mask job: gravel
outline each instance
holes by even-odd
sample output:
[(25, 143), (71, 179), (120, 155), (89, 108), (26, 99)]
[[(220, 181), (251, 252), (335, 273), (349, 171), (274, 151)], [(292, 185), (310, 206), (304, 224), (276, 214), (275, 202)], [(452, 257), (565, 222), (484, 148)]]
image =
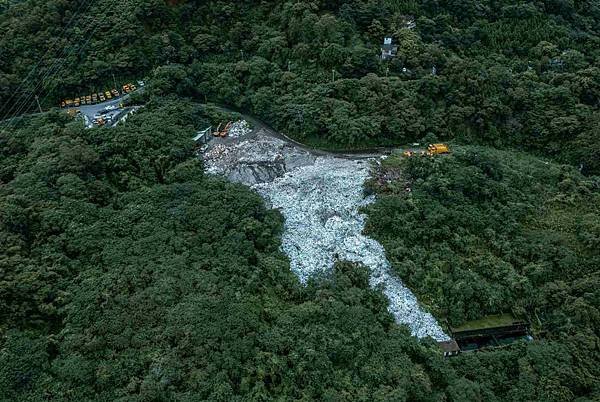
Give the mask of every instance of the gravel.
[(236, 143), (220, 144), (206, 150), (204, 157), (208, 173), (223, 174), (232, 180), (248, 184), (263, 197), (274, 208), (278, 208), (285, 217), (285, 229), (282, 238), (282, 249), (289, 256), (292, 270), (304, 284), (312, 275), (331, 270), (336, 260), (345, 260), (362, 263), (371, 270), (370, 283), (372, 287), (380, 287), (390, 301), (389, 310), (399, 324), (406, 324), (414, 336), (421, 338), (429, 336), (440, 342), (449, 339), (433, 316), (422, 308), (413, 294), (392, 272), (383, 247), (376, 241), (363, 235), (365, 216), (359, 212), (360, 207), (374, 201), (374, 197), (364, 197), (363, 184), (370, 172), (370, 162), (327, 157), (315, 157), (281, 140), (262, 135)]
[(231, 138), (238, 138), (247, 135), (251, 132), (252, 132), (252, 129), (249, 123), (245, 120), (242, 120), (234, 122), (230, 128), (228, 135)]
[(232, 143), (229, 139), (225, 142), (209, 144), (203, 151), (203, 159), (207, 173), (220, 174), (226, 176), (229, 180), (250, 185), (271, 181), (287, 172), (297, 167), (314, 163), (315, 157), (305, 151), (300, 150), (284, 141), (265, 135), (263, 130), (255, 136)]

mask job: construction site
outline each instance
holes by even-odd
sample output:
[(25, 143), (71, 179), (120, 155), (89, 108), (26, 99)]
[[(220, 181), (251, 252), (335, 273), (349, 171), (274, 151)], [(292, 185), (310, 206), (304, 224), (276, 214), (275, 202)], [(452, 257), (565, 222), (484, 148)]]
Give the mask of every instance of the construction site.
[(123, 84), (121, 92), (114, 88), (103, 93), (97, 93), (72, 99), (66, 99), (61, 102), (61, 107), (66, 110), (69, 115), (83, 119), (86, 128), (103, 127), (113, 127), (126, 120), (129, 115), (136, 112), (141, 106), (127, 106), (126, 102), (129, 96), (136, 91), (142, 90), (145, 85), (143, 81), (138, 81), (139, 88), (133, 84)]
[[(78, 107), (82, 105), (92, 105), (104, 102), (108, 100), (115, 99), (127, 94), (134, 92), (137, 88), (134, 84), (130, 83), (122, 85), (121, 92), (115, 88), (101, 92), (84, 95), (70, 99), (65, 99), (60, 102), (60, 107), (65, 108)], [(137, 83), (142, 86), (145, 84), (141, 81)]]
[[(421, 338), (430, 337), (437, 341), (441, 353), (446, 357), (456, 356), (460, 353), (501, 347), (516, 341), (530, 339), (528, 325), (507, 315), (488, 317), (484, 320), (470, 322), (456, 328), (442, 327), (393, 272), (382, 245), (363, 234), (365, 219), (359, 208), (374, 201), (374, 196), (365, 196), (363, 185), (373, 174), (373, 166), (386, 154), (339, 154), (313, 150), (300, 146), (259, 122), (253, 127), (244, 120), (233, 122), (223, 122), (214, 129), (210, 127), (199, 132), (195, 139), (207, 173), (221, 175), (231, 181), (248, 185), (262, 196), (269, 206), (279, 210), (285, 218), (282, 249), (290, 259), (291, 268), (302, 283), (306, 283), (311, 277), (330, 273), (336, 261), (345, 260), (363, 264), (370, 269), (370, 283), (373, 288), (380, 288), (389, 301), (389, 309), (398, 323), (407, 325), (414, 336)], [(442, 143), (433, 143), (422, 149), (415, 148), (393, 151), (405, 157), (441, 157), (451, 153), (450, 146)]]

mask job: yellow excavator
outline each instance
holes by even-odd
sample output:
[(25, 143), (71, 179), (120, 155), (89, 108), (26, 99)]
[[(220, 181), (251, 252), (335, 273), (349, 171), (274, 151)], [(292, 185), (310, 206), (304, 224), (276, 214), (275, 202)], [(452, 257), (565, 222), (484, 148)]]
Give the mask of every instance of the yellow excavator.
[[(427, 150), (419, 153), (422, 156), (431, 156), (445, 154), (450, 154), (450, 149), (448, 145), (441, 143), (436, 144), (432, 144), (428, 145)], [(403, 157), (411, 157), (417, 155), (417, 152), (409, 150), (403, 152)]]
[(430, 144), (428, 147), (427, 151), (427, 155), (430, 156), (441, 154), (446, 154), (450, 153), (450, 150), (447, 144), (438, 143), (436, 144)]

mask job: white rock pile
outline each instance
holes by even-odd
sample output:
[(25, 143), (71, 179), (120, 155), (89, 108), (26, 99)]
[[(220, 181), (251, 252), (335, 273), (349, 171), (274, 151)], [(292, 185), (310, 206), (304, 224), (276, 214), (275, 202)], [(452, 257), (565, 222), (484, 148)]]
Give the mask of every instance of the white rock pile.
[(292, 270), (304, 284), (311, 275), (331, 270), (336, 260), (346, 260), (362, 263), (371, 270), (370, 284), (374, 287), (380, 286), (390, 301), (389, 309), (398, 323), (407, 325), (415, 336), (422, 338), (428, 336), (440, 341), (449, 339), (432, 315), (424, 310), (410, 290), (393, 274), (383, 248), (378, 242), (363, 235), (365, 217), (359, 213), (359, 208), (375, 199), (363, 197), (363, 183), (369, 174), (370, 162), (327, 157), (316, 157), (298, 149), (283, 141), (262, 135), (250, 139), (216, 146), (205, 151), (204, 158), (208, 172), (225, 175), (231, 180), (247, 184), (261, 194), (272, 207), (280, 209), (285, 218), (285, 228), (282, 240), (283, 251), (289, 256)]
[(244, 136), (248, 134), (252, 131), (252, 129), (249, 123), (245, 120), (241, 120), (234, 122), (230, 128), (228, 135), (229, 137), (234, 138), (238, 138), (242, 136)]
[(319, 157), (314, 164), (297, 168), (268, 183), (252, 186), (275, 207), (280, 209), (285, 218), (285, 229), (282, 241), (283, 250), (290, 258), (292, 270), (304, 284), (312, 274), (330, 270), (337, 259), (362, 263), (371, 269), (370, 285), (374, 287), (380, 286), (390, 301), (389, 309), (398, 323), (408, 325), (414, 335), (420, 338), (428, 336), (440, 341), (449, 339), (431, 314), (423, 310), (416, 298), (390, 271), (390, 265), (381, 244), (363, 235), (365, 217), (358, 212), (360, 207), (374, 200), (363, 196), (362, 186), (369, 173), (369, 162)]

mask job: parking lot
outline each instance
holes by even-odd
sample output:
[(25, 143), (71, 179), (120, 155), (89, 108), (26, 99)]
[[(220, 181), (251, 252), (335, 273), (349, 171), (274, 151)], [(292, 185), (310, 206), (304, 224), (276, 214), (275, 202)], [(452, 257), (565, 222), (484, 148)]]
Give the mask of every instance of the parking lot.
[[(91, 128), (100, 126), (109, 127), (114, 127), (127, 116), (139, 108), (140, 107), (121, 107), (125, 100), (129, 98), (130, 94), (125, 94), (121, 96), (104, 102), (91, 105), (81, 105), (78, 107), (71, 107), (66, 110), (78, 110), (85, 123), (86, 128)], [(103, 124), (98, 124), (99, 120), (103, 121)], [(144, 88), (140, 88), (135, 91), (140, 91)]]

